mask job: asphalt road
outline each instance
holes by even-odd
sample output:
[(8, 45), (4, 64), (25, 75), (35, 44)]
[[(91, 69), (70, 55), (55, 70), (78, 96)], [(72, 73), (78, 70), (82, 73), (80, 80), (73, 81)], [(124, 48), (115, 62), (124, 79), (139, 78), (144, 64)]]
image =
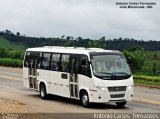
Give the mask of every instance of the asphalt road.
[[(8, 99), (15, 100), (22, 103), (26, 105), (27, 109), (28, 112), (33, 113), (50, 113), (52, 115), (48, 115), (48, 118), (49, 117), (53, 116), (51, 113), (54, 113), (55, 118), (65, 118), (70, 117), (75, 118), (80, 118), (84, 117), (93, 118), (93, 113), (160, 113), (160, 89), (150, 89), (148, 88), (135, 86), (134, 93), (134, 97), (133, 101), (127, 103), (127, 105), (123, 108), (118, 108), (114, 103), (112, 104), (94, 104), (89, 108), (84, 108), (80, 105), (79, 101), (77, 101), (52, 95), (50, 97), (48, 100), (44, 100), (40, 99), (39, 94), (36, 92), (31, 91), (27, 89), (23, 86), (22, 75), (22, 69), (18, 69), (10, 68), (0, 67), (0, 97)], [(90, 114), (79, 114), (81, 113), (92, 113)], [(59, 114), (59, 113), (63, 113), (64, 114)], [(81, 116), (76, 116), (79, 115)]]

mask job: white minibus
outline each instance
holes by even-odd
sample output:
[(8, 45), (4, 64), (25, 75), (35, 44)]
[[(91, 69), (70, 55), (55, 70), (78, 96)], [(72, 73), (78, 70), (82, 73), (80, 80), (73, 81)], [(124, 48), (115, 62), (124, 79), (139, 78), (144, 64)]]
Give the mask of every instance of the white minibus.
[(24, 57), (23, 70), (23, 78), (25, 87), (39, 92), (41, 98), (46, 99), (49, 93), (51, 94), (73, 99), (80, 100), (84, 107), (88, 107), (90, 103), (102, 103), (115, 102), (119, 107), (123, 107), (127, 102), (132, 100), (133, 96), (133, 76), (131, 70), (127, 61), (123, 54), (121, 52), (112, 50), (106, 50), (99, 48), (66, 47), (54, 46), (46, 46), (42, 47), (32, 48), (27, 49)]

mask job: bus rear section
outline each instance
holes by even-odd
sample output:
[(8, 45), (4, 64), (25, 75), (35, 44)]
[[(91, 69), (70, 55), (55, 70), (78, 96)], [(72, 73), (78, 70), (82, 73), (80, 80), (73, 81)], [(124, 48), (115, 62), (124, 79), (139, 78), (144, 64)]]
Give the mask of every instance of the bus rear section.
[[(72, 48), (43, 47), (39, 48), (35, 48), (27, 49), (25, 54), (24, 61), (23, 72), (24, 86), (32, 90), (38, 91), (42, 99), (47, 99), (48, 94), (52, 94), (73, 99), (80, 100), (84, 107), (88, 107), (92, 103), (101, 103), (116, 102), (118, 106), (125, 106), (126, 102), (132, 100), (133, 92), (133, 77), (128, 64), (124, 56), (119, 52), (111, 51), (107, 51), (103, 49), (88, 49), (82, 48), (84, 49)], [(115, 66), (111, 68), (111, 65), (115, 65), (116, 64), (119, 66)]]

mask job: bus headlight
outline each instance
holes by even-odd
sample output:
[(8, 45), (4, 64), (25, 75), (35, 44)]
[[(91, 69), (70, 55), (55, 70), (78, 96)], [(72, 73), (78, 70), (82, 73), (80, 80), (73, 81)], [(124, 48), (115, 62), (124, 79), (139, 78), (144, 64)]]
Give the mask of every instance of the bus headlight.
[(106, 88), (105, 87), (97, 86), (97, 88), (103, 91), (106, 91)]
[(128, 90), (131, 90), (134, 86), (135, 85), (130, 85), (129, 87), (128, 85)]

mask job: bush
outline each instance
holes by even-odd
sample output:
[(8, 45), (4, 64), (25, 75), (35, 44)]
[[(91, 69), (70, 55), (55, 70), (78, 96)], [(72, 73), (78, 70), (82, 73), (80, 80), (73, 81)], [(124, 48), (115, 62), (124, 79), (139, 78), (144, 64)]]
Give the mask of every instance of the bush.
[(24, 55), (24, 51), (18, 50), (20, 51), (16, 51), (12, 50), (8, 52), (6, 58), (20, 59), (23, 59)]
[(8, 52), (6, 52), (8, 51), (2, 48), (0, 48), (0, 58), (2, 58), (6, 57)]
[(134, 76), (135, 81), (137, 79), (138, 80), (142, 80), (156, 82), (160, 82), (160, 77), (148, 76), (142, 75), (138, 75), (140, 76)]
[(0, 49), (0, 58), (8, 58), (19, 59), (23, 59), (24, 55), (24, 51), (22, 50), (10, 50), (4, 49)]
[(144, 62), (145, 54), (143, 49), (139, 49), (141, 50), (132, 51), (128, 52), (130, 51), (125, 51), (122, 53), (126, 56), (125, 57), (131, 60), (130, 66), (133, 72), (140, 71), (142, 68), (144, 64)]
[[(160, 88), (160, 77), (155, 77), (155, 76), (146, 76), (146, 75), (134, 75), (134, 82), (139, 84), (143, 84), (143, 85), (152, 85), (155, 88), (156, 85), (156, 88)], [(157, 87), (158, 86), (158, 87)]]
[(14, 67), (23, 67), (23, 60), (18, 59), (4, 58), (0, 58), (0, 66)]

